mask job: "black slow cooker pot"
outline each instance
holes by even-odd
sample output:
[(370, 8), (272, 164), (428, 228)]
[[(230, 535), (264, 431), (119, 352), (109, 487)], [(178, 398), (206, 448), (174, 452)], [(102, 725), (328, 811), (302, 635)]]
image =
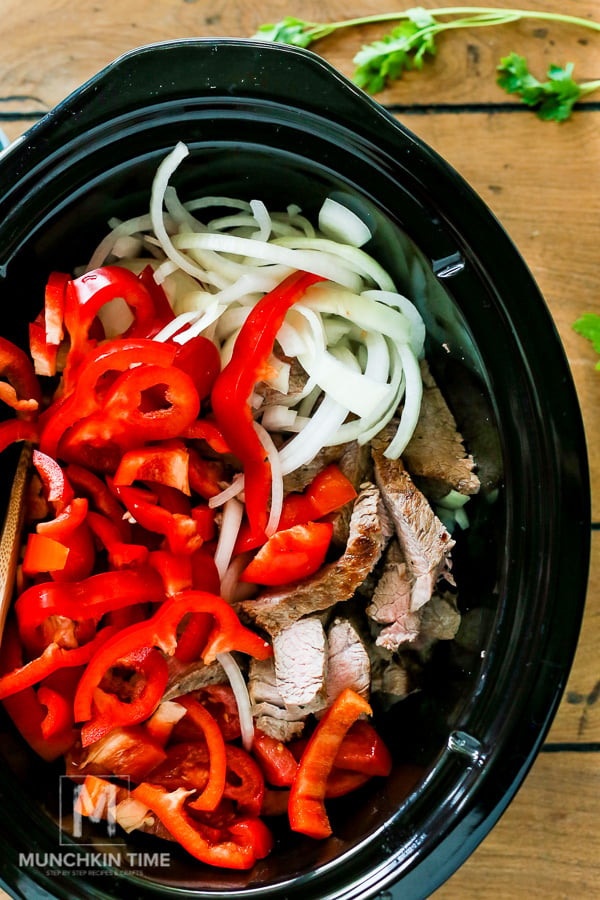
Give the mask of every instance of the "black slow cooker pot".
[[(170, 865), (160, 867), (154, 839), (106, 835), (106, 828), (79, 842), (60, 817), (60, 769), (41, 764), (2, 721), (0, 853), (3, 886), (19, 898), (254, 898), (422, 898), (430, 894), (468, 857), (506, 808), (536, 756), (560, 700), (577, 640), (586, 586), (589, 545), (589, 485), (582, 423), (568, 367), (549, 313), (521, 257), (489, 210), (448, 164), (324, 62), (306, 50), (224, 38), (163, 43), (128, 52), (60, 104), (0, 157), (0, 297), (5, 312), (3, 334), (27, 346), (27, 324), (39, 311), (46, 275), (53, 269), (68, 271), (88, 258), (112, 216), (126, 217), (147, 210), (151, 180), (159, 161), (181, 140), (192, 152), (173, 179), (185, 198), (205, 193), (263, 199), (274, 209), (296, 202), (312, 217), (328, 194), (341, 197), (367, 219), (374, 236), (367, 249), (392, 273), (399, 287), (416, 301), (428, 326), (427, 355), (477, 463), (484, 487), (469, 505), (470, 528), (459, 534), (454, 566), (464, 623), (457, 640), (437, 645), (419, 691), (380, 714), (380, 725), (395, 757), (393, 775), (331, 806), (334, 836), (323, 843), (289, 833), (282, 824), (274, 853), (246, 874), (206, 868), (184, 854), (170, 853)], [(12, 456), (3, 458), (3, 481), (10, 482)]]

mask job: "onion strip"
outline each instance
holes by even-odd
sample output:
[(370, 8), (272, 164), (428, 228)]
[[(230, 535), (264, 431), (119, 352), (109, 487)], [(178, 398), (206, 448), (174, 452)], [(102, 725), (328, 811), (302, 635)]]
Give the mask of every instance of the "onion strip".
[(217, 654), (217, 659), (227, 676), (237, 703), (240, 725), (242, 745), (248, 753), (251, 749), (254, 738), (254, 724), (252, 715), (250, 699), (246, 682), (239, 666), (232, 654), (227, 652)]

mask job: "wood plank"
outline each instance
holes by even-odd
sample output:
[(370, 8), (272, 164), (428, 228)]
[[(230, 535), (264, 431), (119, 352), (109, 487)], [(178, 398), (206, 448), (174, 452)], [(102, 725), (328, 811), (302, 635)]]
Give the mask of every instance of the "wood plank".
[(600, 753), (542, 753), (538, 757), (523, 786), (499, 822), (471, 857), (445, 885), (433, 894), (435, 900), (478, 900), (488, 896), (498, 900), (515, 900), (595, 898), (600, 897), (600, 831), (598, 827), (597, 802), (600, 790)]
[[(174, 38), (234, 36), (251, 37), (262, 23), (276, 21), (291, 13), (312, 21), (335, 21), (350, 17), (397, 11), (411, 5), (387, 0), (364, 0), (348, 3), (337, 0), (304, 0), (294, 6), (285, 0), (265, 0), (260, 4), (237, 1), (213, 6), (191, 1), (148, 6), (147, 0), (130, 0), (125, 10), (119, 0), (81, 0), (75, 6), (67, 0), (39, 0), (34, 4), (25, 4), (16, 0), (3, 0), (3, 50), (0, 60), (0, 113), (4, 99), (16, 94), (34, 106), (51, 107), (117, 56), (141, 44)], [(595, 62), (590, 46), (593, 32), (575, 27), (529, 20), (512, 25), (447, 33), (440, 38), (438, 56), (420, 72), (412, 72), (377, 98), (386, 103), (412, 104), (451, 103), (507, 103), (512, 101), (495, 85), (495, 69), (501, 57), (514, 50), (527, 56), (533, 71), (542, 79), (549, 63), (575, 62), (577, 76), (582, 79), (596, 77)], [(353, 71), (352, 58), (363, 44), (382, 37), (391, 26), (385, 24), (348, 30), (319, 42), (313, 48), (349, 77)], [(590, 0), (570, 0), (569, 11), (584, 18), (598, 17), (597, 5)], [(563, 11), (562, 0), (532, 0), (526, 5), (533, 10)], [(422, 4), (431, 8), (442, 6), (434, 0), (427, 0)], [(495, 0), (490, 6), (502, 6), (501, 0)]]

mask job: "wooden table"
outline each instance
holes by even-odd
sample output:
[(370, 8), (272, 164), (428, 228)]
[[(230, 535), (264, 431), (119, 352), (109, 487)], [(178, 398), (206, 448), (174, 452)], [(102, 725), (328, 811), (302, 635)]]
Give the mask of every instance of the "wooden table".
[[(502, 222), (527, 261), (549, 305), (569, 357), (587, 428), (592, 478), (592, 563), (587, 607), (575, 662), (561, 706), (545, 745), (517, 798), (474, 855), (435, 895), (440, 900), (543, 898), (600, 898), (600, 830), (597, 811), (600, 792), (600, 577), (594, 563), (600, 564), (600, 426), (597, 414), (600, 380), (591, 346), (571, 329), (574, 319), (586, 310), (600, 311), (600, 92), (580, 105), (570, 121), (564, 124), (544, 123), (495, 85), (495, 68), (500, 58), (513, 50), (527, 56), (537, 77), (543, 77), (549, 63), (575, 62), (575, 74), (582, 80), (600, 77), (599, 35), (572, 27), (526, 21), (508, 26), (449, 33), (441, 38), (437, 60), (422, 73), (412, 73), (377, 97), (406, 125), (438, 151), (472, 184)], [(259, 24), (295, 14), (309, 20), (326, 21), (404, 8), (391, 0), (303, 0), (294, 6), (280, 0), (151, 0), (3, 0), (0, 63), (0, 128), (13, 140), (43, 113), (120, 53), (144, 43), (174, 38), (202, 36), (251, 36)], [(348, 76), (352, 71), (352, 58), (362, 44), (383, 34), (382, 27), (369, 26), (323, 40), (316, 50)], [(599, 0), (530, 0), (525, 6), (600, 19)]]

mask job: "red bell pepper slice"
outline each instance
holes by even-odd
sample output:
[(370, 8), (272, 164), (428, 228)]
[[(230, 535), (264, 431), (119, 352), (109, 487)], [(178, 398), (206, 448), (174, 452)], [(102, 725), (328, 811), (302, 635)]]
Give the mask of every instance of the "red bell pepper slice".
[(221, 369), (221, 362), (219, 353), (215, 343), (202, 335), (199, 335), (178, 346), (174, 364), (191, 376), (201, 401), (209, 396)]
[(44, 573), (51, 573), (65, 568), (70, 549), (58, 541), (40, 534), (32, 533), (28, 535), (22, 566), (24, 573), (29, 576)]
[(187, 439), (196, 440), (205, 440), (209, 447), (217, 453), (226, 454), (231, 452), (219, 428), (211, 421), (205, 418), (200, 418), (190, 424), (187, 428), (182, 431), (182, 437)]
[(117, 266), (109, 266), (96, 269), (67, 283), (64, 310), (64, 325), (70, 337), (70, 349), (63, 375), (66, 391), (69, 392), (76, 379), (77, 372), (87, 353), (94, 347), (95, 343), (89, 336), (90, 330), (99, 310), (104, 304), (117, 298), (122, 298), (134, 314), (135, 318), (133, 326), (129, 330), (130, 334), (145, 337), (155, 318), (155, 307), (150, 293), (137, 276), (128, 270)]
[(149, 492), (141, 491), (134, 487), (114, 485), (115, 491), (135, 521), (144, 528), (151, 532), (165, 536), (170, 551), (174, 554), (192, 554), (202, 546), (203, 540), (199, 530), (198, 523), (190, 516), (173, 513), (154, 502)]
[(272, 586), (285, 584), (305, 578), (317, 571), (324, 562), (330, 544), (334, 526), (327, 522), (310, 522), (303, 525), (297, 525), (285, 530), (276, 531), (258, 551), (254, 558), (240, 575), (240, 581)]
[(0, 375), (8, 381), (0, 381), (0, 399), (13, 408), (24, 418), (31, 418), (36, 416), (42, 399), (40, 386), (31, 360), (25, 351), (5, 338), (0, 337)]
[(92, 534), (86, 522), (84, 522), (77, 527), (67, 531), (61, 536), (61, 542), (70, 550), (64, 567), (51, 573), (53, 580), (59, 582), (70, 582), (79, 581), (89, 576), (93, 569), (96, 558), (95, 546)]
[(175, 840), (190, 854), (201, 861), (218, 867), (245, 870), (250, 869), (264, 852), (265, 843), (263, 839), (256, 841), (256, 836), (247, 832), (243, 827), (236, 833), (230, 828), (230, 839), (219, 842), (212, 841), (201, 833), (201, 826), (194, 822), (183, 807), (190, 792), (182, 789), (170, 792), (159, 786), (143, 782), (130, 794), (133, 798), (147, 805), (161, 821)]
[(87, 522), (94, 536), (106, 550), (109, 564), (112, 569), (119, 569), (145, 565), (148, 561), (149, 553), (148, 548), (140, 544), (122, 541), (121, 531), (117, 525), (103, 514), (91, 511), (87, 515)]
[(186, 695), (175, 700), (186, 709), (186, 715), (202, 733), (208, 754), (209, 762), (208, 777), (200, 792), (199, 796), (190, 801), (190, 807), (196, 810), (210, 811), (215, 810), (222, 799), (226, 783), (227, 767), (227, 758), (224, 738), (217, 722), (210, 712), (193, 697)]
[(40, 534), (58, 541), (65, 541), (75, 530), (79, 528), (87, 521), (88, 511), (88, 502), (86, 498), (76, 497), (68, 505), (63, 508), (61, 512), (52, 519), (45, 521), (38, 522), (36, 526), (36, 531)]
[(169, 486), (188, 495), (191, 493), (188, 474), (189, 462), (189, 451), (182, 442), (176, 441), (162, 443), (158, 446), (146, 447), (125, 452), (113, 477), (113, 483), (118, 486), (125, 485), (131, 485), (135, 481), (150, 481)]
[[(41, 702), (32, 685), (4, 698), (2, 704), (17, 729), (24, 739), (40, 757), (49, 762), (56, 759), (69, 750), (73, 743), (73, 735), (70, 728), (43, 732), (42, 727), (47, 720), (48, 708)], [(23, 652), (15, 620), (11, 619), (6, 623), (1, 648), (1, 662), (3, 674), (19, 669), (23, 664)], [(80, 670), (72, 669), (77, 676)]]
[(37, 423), (28, 421), (21, 419), (11, 419), (11, 420), (0, 423), (0, 453), (13, 443), (23, 441), (28, 441), (35, 444), (39, 443), (39, 428)]
[(134, 569), (99, 573), (76, 583), (62, 583), (48, 582), (31, 586), (16, 599), (15, 608), (20, 633), (26, 647), (37, 647), (39, 640), (38, 629), (49, 616), (63, 616), (78, 622), (88, 619), (98, 620), (107, 612), (135, 604), (150, 602), (162, 602), (164, 595), (162, 581), (155, 571), (147, 566)]
[(88, 662), (99, 648), (113, 635), (114, 631), (111, 627), (104, 627), (92, 641), (74, 649), (67, 650), (54, 643), (49, 644), (40, 656), (20, 666), (0, 677), (0, 699), (3, 699), (24, 689), (30, 687), (42, 681), (45, 677), (62, 668), (69, 667), (78, 667)]
[(123, 517), (125, 511), (104, 479), (82, 466), (70, 464), (65, 471), (68, 479), (76, 491), (88, 499), (93, 509), (102, 514), (118, 529), (122, 541), (128, 544), (131, 540), (131, 533), (130, 524)]
[(91, 715), (93, 693), (104, 675), (121, 657), (142, 647), (156, 647), (173, 656), (177, 645), (177, 626), (188, 613), (207, 613), (213, 616), (214, 623), (202, 655), (205, 664), (214, 661), (219, 653), (237, 650), (261, 659), (272, 655), (272, 649), (268, 643), (241, 624), (234, 610), (220, 597), (201, 591), (187, 590), (167, 599), (152, 617), (145, 622), (128, 627), (108, 641), (90, 661), (81, 679), (75, 699), (75, 715), (77, 721), (87, 721)]
[(29, 323), (29, 350), (36, 374), (49, 377), (55, 375), (57, 370), (58, 347), (47, 342), (44, 315), (43, 310), (33, 322)]
[(45, 289), (44, 306), (44, 327), (46, 340), (49, 345), (58, 347), (62, 342), (64, 335), (63, 325), (64, 321), (65, 297), (67, 284), (70, 280), (70, 276), (65, 273), (55, 271), (50, 273)]
[(168, 742), (176, 725), (186, 714), (186, 709), (179, 704), (171, 700), (167, 700), (161, 702), (148, 720), (143, 726), (150, 737), (164, 747)]
[[(237, 702), (234, 694), (229, 684), (220, 683), (207, 685), (188, 694), (208, 709), (216, 720), (226, 742), (234, 741), (240, 737), (241, 732)], [(181, 719), (173, 729), (172, 742), (189, 742), (201, 740), (202, 735), (201, 731), (190, 718), (186, 717)]]
[(32, 455), (32, 462), (42, 482), (45, 498), (53, 507), (57, 514), (74, 499), (74, 492), (68, 481), (64, 470), (56, 460), (34, 448)]
[(290, 749), (281, 741), (267, 734), (259, 729), (255, 728), (252, 749), (252, 754), (257, 761), (263, 773), (265, 780), (271, 785), (278, 787), (287, 787), (292, 784), (296, 775), (298, 764)]
[(392, 760), (391, 755), (385, 743), (372, 725), (364, 720), (358, 720), (349, 730), (343, 740), (335, 760), (335, 766), (339, 769), (350, 770), (370, 776), (389, 776), (392, 766)]
[(154, 319), (150, 327), (147, 331), (146, 336), (150, 338), (154, 337), (161, 329), (176, 317), (172, 309), (167, 296), (161, 285), (157, 283), (154, 277), (154, 269), (148, 264), (140, 273), (138, 277), (143, 286), (146, 288), (152, 299), (154, 306)]
[(73, 700), (76, 686), (83, 670), (82, 668), (69, 668), (59, 670), (44, 679), (37, 691), (37, 698), (46, 709), (45, 716), (41, 723), (41, 731), (45, 740), (55, 740), (59, 735), (69, 736), (71, 746), (78, 737), (78, 731), (74, 728), (73, 709)]
[(252, 533), (263, 534), (267, 522), (271, 482), (270, 467), (266, 453), (254, 427), (253, 413), (249, 400), (255, 384), (264, 374), (277, 333), (290, 307), (301, 298), (308, 287), (323, 279), (311, 274), (298, 272), (292, 274), (256, 304), (239, 332), (231, 359), (217, 378), (211, 394), (212, 407), (218, 424), (228, 445), (242, 463), (245, 475), (246, 510)]
[[(117, 665), (121, 668), (135, 672), (136, 678), (134, 693), (127, 701), (122, 700), (117, 694), (108, 692), (99, 687), (95, 689), (93, 696), (94, 716), (81, 727), (81, 740), (83, 748), (99, 740), (117, 726), (129, 726), (139, 724), (150, 717), (160, 702), (168, 682), (168, 667), (160, 652), (152, 648), (140, 648), (119, 659)], [(144, 685), (140, 688), (140, 677)]]
[(362, 714), (371, 715), (372, 711), (367, 701), (350, 688), (346, 688), (338, 696), (317, 725), (301, 757), (297, 773), (291, 788), (289, 803), (289, 820), (291, 829), (318, 839), (325, 838), (331, 835), (332, 831), (324, 804), (328, 777), (334, 765), (337, 753), (348, 730)]
[(196, 450), (192, 449), (189, 452), (189, 481), (191, 489), (198, 495), (207, 500), (221, 492), (226, 482), (224, 461), (204, 459)]

